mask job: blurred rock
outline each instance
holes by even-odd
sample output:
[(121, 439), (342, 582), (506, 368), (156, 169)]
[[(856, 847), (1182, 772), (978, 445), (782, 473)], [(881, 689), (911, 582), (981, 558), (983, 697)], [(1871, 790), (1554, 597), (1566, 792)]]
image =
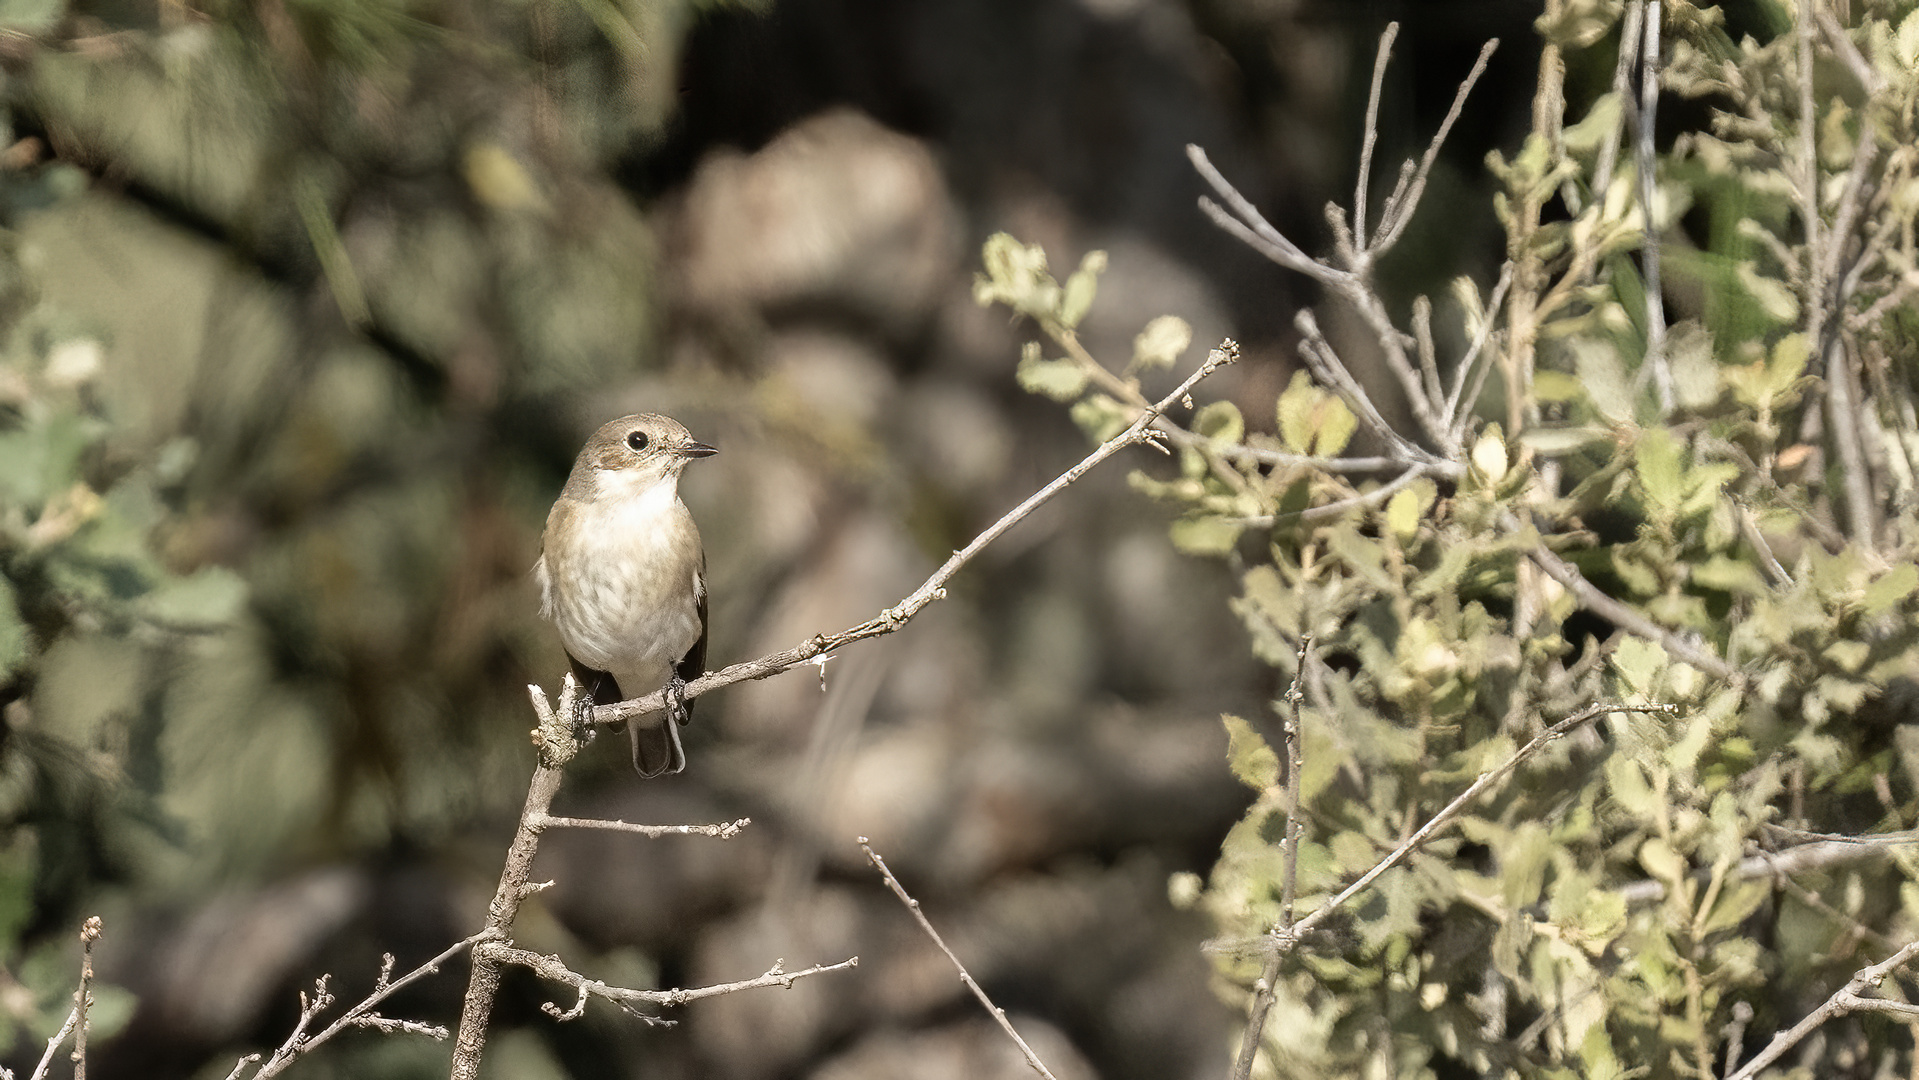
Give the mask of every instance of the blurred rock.
[(924, 316), (960, 259), (956, 214), (934, 156), (919, 141), (887, 130), (861, 113), (832, 111), (794, 126), (754, 155), (720, 149), (707, 158), (688, 189), (679, 222), (676, 264), (684, 302), (697, 309), (721, 313), (744, 306), (772, 307), (822, 301), (842, 305), (898, 329)]
[(154, 985), (133, 987), (157, 1012), (142, 1021), (174, 1029), (189, 1039), (215, 1044), (236, 1040), (266, 1011), (275, 1006), (273, 991), (301, 973), (294, 968), (308, 962), (315, 949), (357, 915), (371, 889), (364, 873), (354, 868), (333, 866), (251, 892), (235, 892), (218, 896), (201, 906), (186, 923), (173, 930), (151, 969)]

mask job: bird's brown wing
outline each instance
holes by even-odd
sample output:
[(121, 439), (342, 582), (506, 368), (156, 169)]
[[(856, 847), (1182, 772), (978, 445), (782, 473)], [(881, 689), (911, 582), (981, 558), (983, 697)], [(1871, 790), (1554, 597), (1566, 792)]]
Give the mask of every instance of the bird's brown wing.
[(605, 705), (617, 703), (625, 699), (616, 681), (610, 673), (588, 667), (568, 653), (569, 664), (576, 679), (591, 695), (594, 705)]
[[(704, 558), (702, 554), (697, 597), (697, 610), (700, 627), (700, 635), (692, 647), (675, 665), (675, 673), (682, 682), (690, 682), (704, 674), (708, 640), (708, 594), (704, 580)], [(689, 720), (695, 701), (686, 700), (681, 711), (681, 719), (683, 723)]]

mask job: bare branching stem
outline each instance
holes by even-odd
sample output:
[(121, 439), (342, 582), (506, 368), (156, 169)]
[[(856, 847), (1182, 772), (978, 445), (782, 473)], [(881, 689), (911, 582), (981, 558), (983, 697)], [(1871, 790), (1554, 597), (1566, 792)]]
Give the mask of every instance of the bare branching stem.
[(1909, 1023), (1919, 1016), (1919, 1006), (1863, 996), (1869, 991), (1880, 986), (1891, 973), (1919, 955), (1919, 940), (1906, 945), (1882, 962), (1861, 969), (1820, 1007), (1789, 1029), (1776, 1035), (1762, 1050), (1736, 1072), (1731, 1074), (1730, 1080), (1748, 1080), (1773, 1063), (1827, 1021), (1857, 1011), (1882, 1011), (1900, 1014)]
[(1283, 929), (1290, 929), (1294, 915), (1293, 909), (1297, 888), (1297, 867), (1302, 824), (1299, 802), (1303, 754), (1303, 732), (1301, 718), (1302, 691), (1311, 657), (1313, 638), (1309, 633), (1301, 637), (1296, 654), (1295, 675), (1283, 699), (1286, 709), (1283, 731), (1287, 765), (1286, 800), (1288, 819), (1283, 851), (1284, 871), (1281, 923)]
[[(1312, 643), (1311, 635), (1302, 635), (1297, 651), (1295, 675), (1283, 700), (1287, 708), (1284, 733), (1287, 766), (1286, 787), (1287, 826), (1282, 849), (1283, 873), (1281, 918), (1278, 929), (1282, 934), (1291, 932), (1294, 922), (1294, 907), (1297, 883), (1297, 866), (1302, 825), (1299, 803), (1302, 762), (1301, 705)], [(1248, 1080), (1257, 1054), (1267, 1016), (1275, 997), (1271, 990), (1276, 984), (1285, 957), (1282, 951), (1274, 949), (1267, 957), (1232, 1072), (1233, 1080)]]
[(1019, 1048), (1030, 1067), (1047, 1080), (1055, 1080), (1054, 1075), (1013, 1026), (1003, 1010), (996, 1006), (924, 914), (918, 901), (911, 896), (887, 866), (882, 857), (871, 847), (867, 838), (862, 836), (856, 840), (871, 863), (882, 875), (888, 887), (911, 913), (922, 929), (957, 969), (962, 982)]
[(1371, 81), (1357, 178), (1354, 193), (1351, 231), (1355, 250), (1366, 249), (1368, 236), (1367, 207), (1372, 159), (1377, 137), (1377, 117), (1384, 77), (1393, 45), (1399, 29), (1397, 21), (1388, 24), (1379, 40)]
[(779, 960), (764, 974), (751, 979), (690, 989), (644, 990), (615, 986), (591, 979), (570, 969), (559, 957), (518, 949), (504, 943), (488, 942), (476, 947), (476, 954), (484, 953), (488, 960), (497, 964), (524, 967), (543, 978), (573, 987), (579, 996), (575, 1005), (565, 1011), (549, 1001), (543, 1010), (558, 1019), (571, 1020), (583, 1014), (585, 1001), (596, 997), (613, 1003), (631, 1012), (635, 1005), (671, 1007), (745, 990), (774, 987), (790, 989), (796, 980), (816, 975), (847, 970), (858, 966), (859, 958), (855, 956), (835, 964), (814, 966), (791, 972), (784, 970), (784, 960)]
[[(540, 832), (534, 823), (545, 816), (563, 781), (563, 769), (542, 759), (534, 771), (520, 821), (510, 845), (496, 893), (489, 905), (483, 935), (488, 939), (507, 940), (521, 904), (527, 895)], [(477, 947), (473, 953), (471, 972), (455, 1042), (450, 1075), (453, 1080), (477, 1080), (493, 1004), (501, 979), (500, 961)], [(570, 713), (574, 688), (570, 680), (561, 699), (560, 712)]]

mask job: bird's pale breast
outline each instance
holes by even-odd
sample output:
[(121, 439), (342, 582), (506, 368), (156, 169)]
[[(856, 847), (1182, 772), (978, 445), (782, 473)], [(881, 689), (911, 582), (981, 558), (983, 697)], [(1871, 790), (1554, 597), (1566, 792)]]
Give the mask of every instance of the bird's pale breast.
[(610, 478), (614, 490), (601, 492), (598, 498), (570, 503), (565, 529), (549, 528), (542, 568), (543, 599), (569, 653), (587, 666), (611, 673), (627, 695), (647, 694), (669, 680), (673, 665), (693, 647), (702, 632), (698, 614), (701, 562), (699, 532), (670, 479), (642, 491), (619, 491), (617, 478)]

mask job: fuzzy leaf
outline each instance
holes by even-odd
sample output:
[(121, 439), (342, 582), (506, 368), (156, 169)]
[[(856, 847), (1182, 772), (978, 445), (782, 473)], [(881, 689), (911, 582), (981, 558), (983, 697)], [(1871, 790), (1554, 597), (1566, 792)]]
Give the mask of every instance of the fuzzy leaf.
[(1238, 444), (1243, 440), (1245, 433), (1244, 421), (1236, 405), (1229, 401), (1214, 401), (1201, 408), (1194, 416), (1192, 430), (1214, 442), (1228, 444)]
[(1077, 326), (1087, 313), (1096, 295), (1099, 275), (1105, 270), (1107, 263), (1107, 253), (1101, 250), (1087, 252), (1076, 271), (1069, 276), (1065, 284), (1059, 310), (1059, 321), (1069, 329)]
[(1164, 315), (1154, 319), (1136, 336), (1134, 344), (1134, 364), (1142, 368), (1169, 368), (1190, 346), (1193, 334), (1191, 326), (1183, 319), (1173, 315)]
[(1170, 528), (1170, 538), (1175, 548), (1184, 553), (1194, 555), (1222, 555), (1233, 550), (1245, 526), (1217, 517), (1190, 517), (1173, 522)]
[(1223, 713), (1222, 720), (1229, 738), (1228, 755), (1229, 765), (1235, 777), (1258, 793), (1278, 785), (1280, 777), (1279, 759), (1276, 753), (1245, 719), (1235, 715)]
[(1035, 342), (1035, 347), (1021, 359), (1017, 369), (1017, 380), (1022, 389), (1064, 403), (1077, 400), (1087, 387), (1091, 377), (1081, 365), (1070, 359), (1046, 359), (1040, 356)]

